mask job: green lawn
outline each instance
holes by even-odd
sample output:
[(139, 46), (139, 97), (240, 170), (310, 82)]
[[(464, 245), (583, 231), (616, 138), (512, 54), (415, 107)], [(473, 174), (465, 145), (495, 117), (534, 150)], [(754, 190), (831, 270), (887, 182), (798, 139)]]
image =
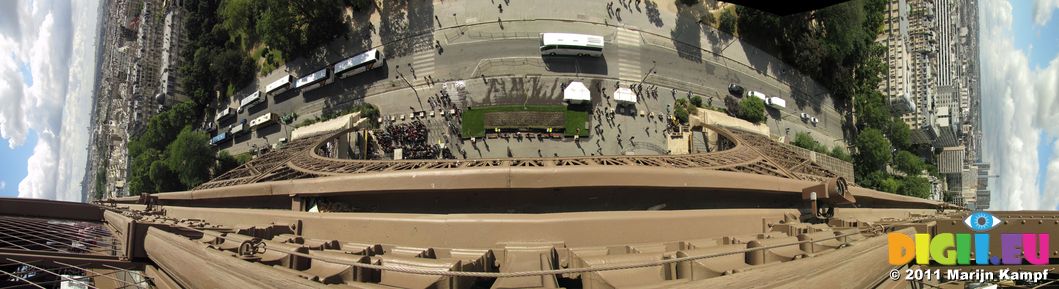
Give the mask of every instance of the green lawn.
[(476, 107), (464, 111), (462, 115), (462, 133), (464, 137), (484, 137), (485, 133), (485, 114), (491, 112), (524, 111), (564, 112), (564, 116), (565, 124), (563, 128), (565, 136), (573, 136), (579, 127), (583, 138), (588, 136), (588, 129), (586, 129), (587, 118), (587, 111), (570, 110), (564, 105), (503, 105), (502, 106)]

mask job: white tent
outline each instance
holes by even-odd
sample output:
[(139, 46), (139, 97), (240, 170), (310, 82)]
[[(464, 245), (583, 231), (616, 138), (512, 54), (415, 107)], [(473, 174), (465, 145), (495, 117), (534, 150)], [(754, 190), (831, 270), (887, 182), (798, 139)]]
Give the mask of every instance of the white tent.
[(618, 88), (614, 93), (614, 99), (619, 102), (619, 104), (623, 103), (634, 104), (637, 102), (637, 96), (631, 89), (627, 88)]
[(571, 82), (564, 90), (564, 101), (574, 104), (579, 103), (586, 103), (590, 101), (590, 92), (584, 84), (580, 82)]

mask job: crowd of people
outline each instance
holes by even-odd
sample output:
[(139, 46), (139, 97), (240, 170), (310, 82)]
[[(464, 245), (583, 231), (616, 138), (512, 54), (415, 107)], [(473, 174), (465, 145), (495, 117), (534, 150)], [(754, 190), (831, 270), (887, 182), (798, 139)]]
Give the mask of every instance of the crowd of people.
[(449, 150), (441, 148), (440, 146), (430, 143), (428, 137), (429, 131), (424, 123), (419, 120), (416, 120), (410, 123), (394, 124), (388, 125), (384, 128), (376, 131), (375, 135), (379, 144), (386, 153), (391, 154), (397, 149), (402, 149), (402, 159), (436, 159), (440, 158), (449, 159), (455, 159)]

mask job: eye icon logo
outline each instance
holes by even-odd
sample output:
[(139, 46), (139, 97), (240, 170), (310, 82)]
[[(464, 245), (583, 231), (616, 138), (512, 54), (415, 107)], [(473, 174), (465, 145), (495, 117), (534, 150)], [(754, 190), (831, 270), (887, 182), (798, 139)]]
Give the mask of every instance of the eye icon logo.
[(971, 230), (981, 232), (990, 230), (994, 228), (1000, 224), (1001, 220), (991, 214), (987, 212), (979, 211), (980, 212), (975, 212), (968, 216), (964, 221), (964, 222)]

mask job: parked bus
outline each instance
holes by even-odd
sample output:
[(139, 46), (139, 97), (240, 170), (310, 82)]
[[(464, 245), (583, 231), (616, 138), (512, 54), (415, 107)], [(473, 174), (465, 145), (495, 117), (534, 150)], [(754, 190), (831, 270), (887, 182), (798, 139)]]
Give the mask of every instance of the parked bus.
[(338, 62), (334, 64), (334, 75), (340, 78), (344, 78), (358, 74), (374, 68), (381, 67), (385, 65), (385, 59), (382, 53), (379, 49), (373, 49)]
[(328, 69), (327, 67), (309, 74), (296, 80), (294, 87), (299, 89), (303, 91), (303, 92), (312, 90), (321, 86), (320, 83), (328, 78)]
[(227, 139), (228, 133), (226, 132), (221, 132), (211, 138), (210, 143), (208, 143), (212, 146), (215, 146)]
[(260, 127), (266, 126), (278, 121), (279, 117), (274, 113), (267, 113), (254, 119), (249, 123), (249, 129), (256, 129)]
[(220, 122), (225, 119), (226, 119), (235, 115), (235, 111), (230, 107), (225, 107), (224, 109), (218, 112), (215, 118), (215, 121), (219, 123)]
[(286, 91), (290, 88), (290, 85), (292, 77), (288, 74), (273, 82), (267, 85), (265, 91), (267, 95), (275, 95), (280, 94)]
[(255, 91), (255, 92), (247, 96), (240, 100), (240, 104), (239, 109), (240, 112), (246, 109), (254, 106), (260, 103), (265, 99), (261, 95), (261, 91)]
[(248, 131), (246, 119), (242, 119), (239, 124), (233, 126), (229, 132), (230, 137), (235, 137), (247, 132)]
[(598, 57), (602, 56), (604, 45), (604, 39), (600, 36), (576, 34), (564, 33), (541, 33), (540, 50), (542, 55), (562, 55), (591, 56)]

